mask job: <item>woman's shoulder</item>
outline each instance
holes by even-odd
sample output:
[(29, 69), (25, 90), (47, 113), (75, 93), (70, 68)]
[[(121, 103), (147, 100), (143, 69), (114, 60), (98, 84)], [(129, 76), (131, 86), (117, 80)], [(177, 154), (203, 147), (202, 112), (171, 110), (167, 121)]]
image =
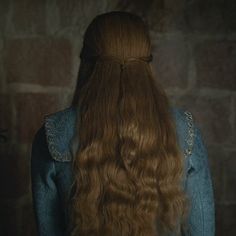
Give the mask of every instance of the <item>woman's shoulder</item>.
[[(44, 116), (44, 132), (41, 127), (40, 133), (45, 132), (46, 136), (46, 140), (48, 147), (50, 153), (53, 159), (57, 161), (71, 161), (72, 157), (70, 147), (72, 141), (76, 123), (76, 111), (75, 107), (70, 106), (56, 112), (48, 114)], [(194, 118), (191, 112), (181, 107), (171, 106), (170, 109), (175, 124), (178, 141), (182, 150), (183, 154), (186, 158), (192, 154), (195, 133), (194, 122)]]
[[(177, 139), (178, 139), (181, 150), (185, 159), (185, 167), (186, 173), (190, 173), (190, 172), (199, 170), (203, 164), (203, 159), (207, 158), (207, 155), (205, 143), (203, 136), (200, 130), (199, 125), (194, 115), (190, 110), (180, 107), (172, 106), (171, 108), (171, 112), (174, 118), (175, 123), (176, 127)], [(205, 152), (201, 152), (204, 148)]]
[(195, 135), (196, 137), (195, 126), (195, 119), (191, 111), (189, 110), (183, 109), (185, 108), (175, 106), (171, 106), (170, 108), (171, 114), (172, 114), (176, 130), (178, 140), (184, 155), (186, 157), (191, 155), (193, 150), (194, 141)]
[(53, 113), (48, 114), (44, 116), (44, 123), (46, 138), (47, 143), (49, 151), (53, 159), (57, 161), (71, 161), (72, 156), (69, 148), (72, 140), (75, 128), (76, 120), (76, 111), (75, 107), (71, 106)]
[(205, 136), (203, 134), (200, 127), (201, 126), (191, 111), (182, 108), (172, 107), (172, 114), (174, 115), (175, 119), (177, 134), (180, 144), (182, 150), (186, 159), (187, 171), (188, 173), (192, 172), (196, 172), (202, 169), (203, 167), (208, 165), (208, 154)]

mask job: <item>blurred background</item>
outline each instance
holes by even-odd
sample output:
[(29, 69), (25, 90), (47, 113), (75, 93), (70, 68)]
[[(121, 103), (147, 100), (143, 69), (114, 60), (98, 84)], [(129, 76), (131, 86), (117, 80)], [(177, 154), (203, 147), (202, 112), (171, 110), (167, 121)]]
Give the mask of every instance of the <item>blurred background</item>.
[(66, 108), (70, 103), (74, 90), (80, 61), (79, 57), (84, 31), (93, 18), (98, 14), (114, 10), (129, 11), (142, 17), (149, 23), (154, 57), (153, 66), (156, 72), (156, 78), (160, 80), (170, 98), (172, 103), (193, 113), (195, 121), (200, 127), (209, 155), (209, 159), (214, 187), (216, 210), (216, 235), (236, 235), (236, 137), (236, 66), (236, 0), (230, 0), (125, 0), (121, 1), (113, 0), (72, 0), (68, 1), (62, 0), (0, 0), (0, 200), (0, 235), (7, 236), (36, 236), (36, 231), (32, 205), (30, 170), (30, 155), (33, 136), (42, 123), (44, 115)]

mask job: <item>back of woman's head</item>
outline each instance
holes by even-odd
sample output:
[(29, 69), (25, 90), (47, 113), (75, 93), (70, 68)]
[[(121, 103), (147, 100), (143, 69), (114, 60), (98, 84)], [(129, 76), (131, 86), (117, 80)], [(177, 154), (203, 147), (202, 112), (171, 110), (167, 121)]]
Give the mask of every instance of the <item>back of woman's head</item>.
[(180, 225), (184, 223), (187, 210), (186, 198), (182, 188), (183, 160), (177, 141), (175, 126), (170, 111), (170, 104), (164, 91), (153, 75), (150, 63), (152, 59), (151, 50), (151, 45), (147, 26), (141, 18), (130, 13), (115, 11), (99, 15), (92, 21), (85, 32), (83, 48), (80, 55), (81, 61), (77, 85), (73, 99), (72, 104), (78, 111), (76, 132), (74, 140), (78, 140), (78, 149), (74, 154), (73, 163), (74, 179), (70, 211), (71, 220), (70, 229), (71, 235), (90, 235), (149, 236), (164, 235), (172, 230), (180, 234)]
[(91, 23), (88, 27), (85, 33), (84, 40), (84, 50), (86, 51), (91, 50), (87, 53), (97, 55), (113, 55), (119, 57), (132, 57), (149, 56), (151, 46), (149, 36), (147, 31), (147, 27), (140, 17), (134, 15), (127, 12), (117, 12), (113, 11), (115, 12), (106, 13), (97, 16)]

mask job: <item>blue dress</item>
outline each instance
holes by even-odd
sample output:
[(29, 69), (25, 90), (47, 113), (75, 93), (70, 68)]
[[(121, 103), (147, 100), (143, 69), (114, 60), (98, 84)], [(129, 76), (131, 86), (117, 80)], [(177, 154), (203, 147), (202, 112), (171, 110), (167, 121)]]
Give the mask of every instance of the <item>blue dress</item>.
[[(32, 143), (31, 158), (31, 181), (33, 204), (37, 228), (39, 236), (67, 236), (68, 214), (66, 206), (68, 198), (69, 188), (73, 180), (71, 167), (73, 152), (71, 142), (75, 128), (76, 116), (76, 111), (74, 107), (70, 106), (62, 110), (44, 116), (44, 120), (43, 124), (38, 130), (35, 135)], [(170, 110), (176, 125), (177, 136), (185, 162), (184, 187), (191, 201), (191, 207), (188, 219), (189, 226), (189, 230), (181, 235), (196, 236), (215, 236), (215, 208), (212, 183), (211, 175), (209, 167), (207, 150), (199, 128), (193, 119), (191, 112), (172, 106)]]

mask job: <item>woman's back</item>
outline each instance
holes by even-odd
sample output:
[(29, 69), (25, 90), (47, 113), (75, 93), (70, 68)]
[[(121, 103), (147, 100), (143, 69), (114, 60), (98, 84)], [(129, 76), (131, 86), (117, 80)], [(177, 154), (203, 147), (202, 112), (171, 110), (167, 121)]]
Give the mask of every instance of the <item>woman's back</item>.
[(81, 59), (77, 83), (70, 107), (45, 117), (45, 122), (35, 137), (32, 148), (32, 186), (35, 209), (40, 235), (101, 236), (129, 236), (190, 235), (194, 236), (214, 234), (214, 203), (206, 150), (199, 129), (193, 121), (191, 113), (179, 108), (172, 107), (165, 91), (161, 86), (159, 78), (154, 76), (152, 65), (153, 57), (151, 51), (152, 47), (147, 25), (140, 17), (127, 12), (114, 11), (96, 16), (85, 32), (83, 45), (80, 55)]
[[(71, 106), (65, 109), (45, 116), (44, 122), (35, 135), (32, 146), (31, 167), (33, 201), (37, 225), (40, 236), (52, 236), (69, 235), (68, 229), (69, 219), (67, 208), (69, 197), (70, 187), (73, 181), (72, 166), (72, 138), (75, 131), (76, 113), (75, 108)], [(170, 112), (174, 119), (176, 127), (178, 140), (183, 154), (185, 164), (183, 183), (184, 190), (186, 191), (191, 202), (191, 210), (188, 217), (189, 227), (182, 235), (200, 236), (201, 235), (214, 235), (214, 204), (212, 186), (208, 163), (208, 157), (200, 131), (194, 121), (191, 113), (175, 107), (171, 107)]]

